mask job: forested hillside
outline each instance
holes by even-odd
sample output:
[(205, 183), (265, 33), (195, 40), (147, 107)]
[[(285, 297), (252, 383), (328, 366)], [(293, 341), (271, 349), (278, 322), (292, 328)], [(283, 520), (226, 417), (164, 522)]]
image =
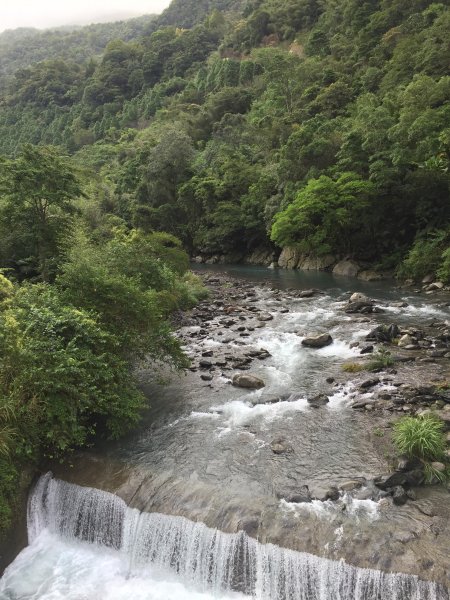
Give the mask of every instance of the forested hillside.
[(38, 62), (56, 58), (81, 64), (100, 56), (110, 40), (117, 39), (128, 41), (139, 37), (148, 31), (151, 23), (155, 20), (155, 16), (145, 16), (115, 23), (97, 24), (84, 27), (61, 28), (43, 31), (30, 28), (22, 28), (14, 30), (8, 30), (0, 34), (0, 90), (4, 90), (8, 83), (10, 77), (17, 71)]
[[(176, 0), (149, 30), (130, 25), (132, 41), (118, 38), (109, 42), (100, 58), (98, 54), (106, 35), (105, 25), (87, 28), (66, 34), (87, 40), (78, 56), (75, 44), (69, 45), (75, 55), (60, 55), (56, 41), (54, 54), (45, 60), (17, 70), (0, 103), (0, 143), (3, 154), (15, 155), (23, 143), (59, 145), (72, 154), (75, 162), (96, 175), (91, 182), (91, 202), (101, 212), (113, 215), (128, 226), (177, 234), (190, 252), (209, 254), (250, 253), (260, 247), (275, 248), (290, 246), (315, 255), (353, 256), (386, 270), (399, 268), (404, 275), (419, 276), (440, 267), (442, 277), (448, 278), (450, 256), (440, 257), (448, 245), (449, 194), (449, 65), (450, 13), (448, 4), (419, 0), (294, 0), (254, 0), (247, 2), (195, 2)], [(3, 256), (13, 265), (24, 258), (7, 248)], [(82, 58), (92, 46), (92, 57)], [(172, 23), (191, 27), (178, 29)]]

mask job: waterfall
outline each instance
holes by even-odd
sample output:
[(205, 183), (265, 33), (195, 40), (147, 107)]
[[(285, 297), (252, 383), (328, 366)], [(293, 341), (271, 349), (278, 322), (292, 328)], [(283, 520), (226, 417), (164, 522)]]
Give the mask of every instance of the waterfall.
[(60, 481), (48, 474), (40, 478), (29, 499), (28, 514), (29, 537), (31, 542), (45, 529), (65, 540), (80, 539), (95, 545), (110, 547), (120, 552), (128, 562), (130, 578), (147, 564), (177, 573), (182, 578), (202, 588), (217, 591), (238, 590), (255, 599), (266, 600), (449, 600), (448, 592), (433, 582), (425, 582), (412, 575), (393, 574), (350, 566), (342, 561), (334, 561), (268, 544), (263, 545), (244, 533), (228, 534), (184, 518), (144, 512), (129, 508), (122, 500), (113, 494)]

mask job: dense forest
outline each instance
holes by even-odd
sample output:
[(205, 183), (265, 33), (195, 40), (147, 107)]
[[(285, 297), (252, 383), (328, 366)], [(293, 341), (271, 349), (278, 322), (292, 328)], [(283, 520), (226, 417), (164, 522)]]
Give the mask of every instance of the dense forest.
[(144, 401), (128, 374), (144, 356), (183, 367), (185, 359), (170, 334), (169, 319), (173, 309), (192, 305), (204, 290), (188, 273), (188, 254), (235, 258), (292, 247), (310, 256), (351, 257), (404, 278), (419, 279), (430, 273), (450, 282), (450, 210), (449, 191), (450, 131), (450, 13), (448, 1), (406, 0), (176, 0), (160, 17), (135, 19), (124, 23), (46, 32), (22, 30), (0, 34), (0, 237), (0, 465), (0, 526), (8, 521), (21, 461), (37, 460), (44, 454), (53, 456), (90, 442), (96, 432), (117, 436), (137, 420)]

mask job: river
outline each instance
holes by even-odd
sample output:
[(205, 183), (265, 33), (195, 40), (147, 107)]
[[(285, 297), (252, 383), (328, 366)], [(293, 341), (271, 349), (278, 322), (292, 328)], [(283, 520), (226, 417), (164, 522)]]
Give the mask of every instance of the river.
[[(449, 575), (449, 527), (448, 492), (439, 486), (418, 490), (416, 501), (398, 507), (371, 488), (371, 479), (390, 470), (391, 458), (382, 439), (389, 431), (392, 415), (354, 410), (350, 405), (362, 395), (357, 380), (342, 373), (342, 363), (358, 360), (365, 337), (377, 323), (419, 327), (433, 321), (449, 321), (450, 313), (446, 305), (410, 291), (396, 290), (384, 282), (368, 283), (322, 274), (240, 267), (201, 267), (202, 274), (217, 275), (211, 312), (183, 326), (179, 333), (195, 369), (180, 377), (163, 371), (155, 378), (153, 366), (140, 369), (139, 378), (152, 407), (137, 430), (118, 443), (101, 444), (91, 451), (76, 454), (72, 466), (50, 465), (56, 477), (43, 475), (30, 496), (28, 515), (29, 546), (17, 557), (0, 582), (1, 600), (121, 600), (127, 598), (177, 600), (245, 598), (288, 600), (440, 600), (449, 598), (442, 584)], [(376, 388), (377, 393), (392, 391), (399, 377), (410, 384), (428, 378), (444, 378), (448, 371), (445, 361), (418, 366), (415, 362), (402, 364), (398, 374), (384, 374)], [(362, 292), (376, 299), (384, 313), (366, 316), (345, 314), (341, 308), (347, 291)], [(262, 390), (244, 390), (229, 384), (239, 362), (266, 382)], [(334, 343), (321, 349), (304, 348), (300, 342), (307, 334), (330, 333)], [(326, 405), (314, 409), (307, 399), (320, 393), (329, 397)], [(323, 499), (331, 485), (341, 489), (338, 502)], [(313, 501), (301, 503), (296, 496), (307, 485)], [(269, 357), (245, 362), (250, 352), (268, 351)], [(309, 288), (320, 290), (309, 298), (299, 298), (297, 291)], [(211, 362), (209, 368), (198, 368), (201, 359)]]

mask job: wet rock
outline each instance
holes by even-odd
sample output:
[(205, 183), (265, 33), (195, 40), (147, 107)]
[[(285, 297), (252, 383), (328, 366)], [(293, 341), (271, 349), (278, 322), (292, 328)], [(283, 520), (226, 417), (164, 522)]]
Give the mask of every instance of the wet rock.
[(369, 354), (374, 352), (374, 346), (372, 345), (368, 345), (361, 349), (360, 354), (362, 355)]
[(350, 480), (345, 482), (340, 485), (340, 489), (347, 492), (357, 489), (361, 488), (363, 484), (363, 482), (359, 480)]
[(259, 389), (265, 387), (265, 382), (261, 379), (253, 375), (240, 373), (233, 376), (232, 382), (233, 386), (238, 387), (250, 389)]
[(266, 405), (275, 404), (284, 401), (286, 401), (289, 396), (272, 396), (270, 397), (252, 398), (251, 402), (253, 406), (262, 405)]
[(305, 290), (301, 292), (300, 291), (299, 297), (302, 298), (310, 298), (314, 296), (315, 294), (315, 290), (311, 289), (309, 290)]
[(369, 398), (365, 399), (361, 399), (354, 403), (351, 407), (353, 409), (364, 409), (368, 406), (373, 405), (376, 401), (372, 398)]
[(211, 357), (213, 356), (213, 352), (211, 349), (210, 351), (206, 351), (202, 352), (202, 357)]
[(386, 342), (390, 342), (395, 339), (400, 335), (400, 330), (396, 324), (392, 324), (388, 326), (380, 325), (373, 329), (366, 337), (366, 341)]
[(415, 469), (407, 472), (395, 472), (391, 474), (378, 477), (374, 479), (374, 483), (379, 489), (386, 490), (399, 486), (410, 486), (414, 487), (423, 484), (424, 476), (422, 469)]
[(282, 438), (278, 439), (276, 439), (271, 442), (270, 446), (273, 453), (278, 455), (286, 453), (292, 450), (292, 449), (288, 443)]
[(258, 320), (262, 322), (266, 322), (270, 321), (274, 319), (273, 315), (269, 313), (260, 313), (258, 316)]
[(347, 307), (345, 308), (345, 312), (348, 314), (363, 313), (361, 314), (369, 313), (373, 312), (374, 303), (370, 301), (367, 302), (359, 301), (357, 302), (353, 302), (349, 303)]
[(403, 544), (406, 544), (410, 542), (416, 538), (416, 536), (414, 532), (406, 531), (398, 531), (394, 533), (394, 540), (399, 542)]
[(331, 384), (333, 384), (335, 382), (335, 378), (333, 377), (329, 377), (326, 379), (326, 383)]
[(340, 494), (339, 489), (335, 486), (331, 486), (326, 492), (322, 499), (320, 500), (324, 501), (331, 500), (331, 501), (335, 501), (339, 500), (340, 496)]
[(212, 367), (213, 365), (214, 364), (210, 361), (205, 359), (204, 360), (200, 360), (199, 365), (202, 369), (208, 369)]
[(392, 496), (394, 504), (400, 506), (406, 504), (408, 497), (404, 488), (400, 485), (393, 487), (391, 494), (392, 492)]
[(312, 502), (312, 496), (310, 491), (307, 485), (304, 485), (297, 491), (282, 496), (287, 502), (292, 503), (308, 503)]
[(304, 338), (301, 342), (303, 346), (314, 348), (321, 348), (329, 345), (333, 343), (333, 339), (330, 334), (325, 333), (317, 336), (311, 336)]
[(435, 282), (426, 287), (427, 291), (435, 291), (442, 290), (444, 287), (444, 283), (442, 282)]
[(249, 536), (256, 537), (260, 526), (260, 521), (256, 518), (249, 518), (239, 522), (238, 528), (241, 530), (245, 531)]
[(365, 303), (372, 304), (372, 301), (365, 295), (364, 294), (355, 292), (350, 297), (349, 302), (352, 303), (361, 302)]
[(213, 380), (213, 376), (212, 375), (202, 374), (201, 377), (202, 380), (205, 381), (211, 381)]
[(376, 377), (377, 378), (372, 378), (365, 381), (360, 385), (360, 389), (365, 390), (375, 386), (379, 384), (380, 382), (380, 378)]
[(402, 348), (407, 348), (412, 345), (412, 346), (416, 346), (415, 345), (416, 340), (411, 336), (408, 334), (404, 334), (406, 335), (401, 336), (398, 342), (398, 346)]
[(321, 406), (323, 406), (329, 403), (329, 399), (327, 395), (323, 394), (319, 394), (311, 398), (308, 398), (307, 401), (311, 406), (317, 408)]

